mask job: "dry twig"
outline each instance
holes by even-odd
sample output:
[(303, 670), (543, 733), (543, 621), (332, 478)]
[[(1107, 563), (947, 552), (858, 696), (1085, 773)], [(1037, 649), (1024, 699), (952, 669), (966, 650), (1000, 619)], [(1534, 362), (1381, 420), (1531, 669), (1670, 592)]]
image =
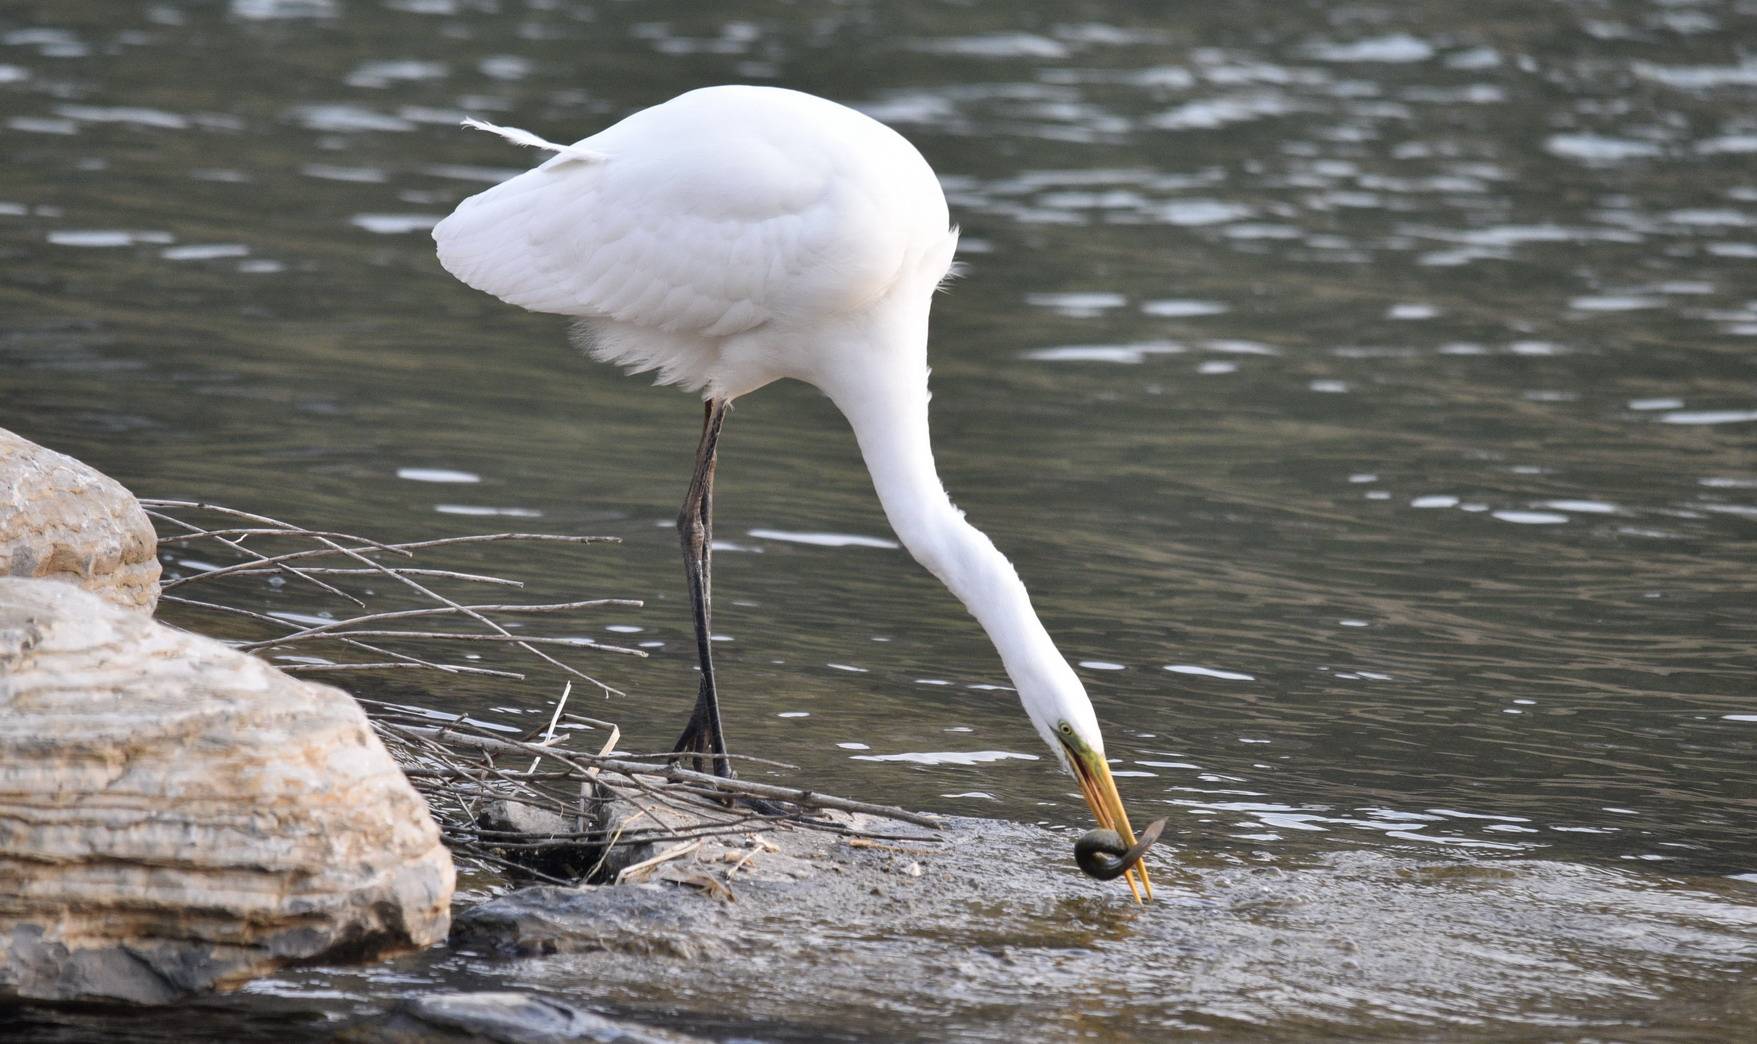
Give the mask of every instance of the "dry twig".
[[(631, 879), (696, 850), (705, 839), (741, 836), (773, 851), (759, 834), (783, 827), (868, 839), (925, 840), (919, 835), (874, 833), (811, 814), (813, 808), (861, 813), (934, 829), (936, 817), (755, 780), (730, 779), (677, 767), (669, 755), (617, 752), (621, 732), (615, 723), (566, 711), (571, 680), (544, 726), (524, 730), (472, 717), (357, 696), (377, 733), (429, 804), (448, 846), (464, 861), (559, 884), (601, 872), (614, 850), (652, 844), (670, 847), (621, 871), (619, 879)], [(526, 604), (464, 602), (432, 587), (443, 582), (523, 587), (521, 580), (413, 562), (437, 549), (510, 541), (601, 543), (615, 538), (506, 532), (393, 543), (326, 529), (310, 529), (254, 513), (194, 501), (147, 500), (143, 503), (162, 530), (174, 572), (163, 583), (162, 601), (194, 612), (218, 615), (242, 651), (275, 652), (277, 667), (295, 673), (433, 672), (523, 680), (526, 674), (503, 663), (454, 663), (408, 647), (480, 649), (521, 654), (617, 695), (621, 692), (543, 650), (547, 648), (644, 655), (643, 651), (579, 637), (518, 633), (500, 621), (501, 616), (573, 614), (601, 608), (639, 608), (640, 601), (609, 598)], [(263, 608), (279, 596), (264, 591), (286, 577), (353, 608), (341, 614), (276, 612)], [(484, 827), (482, 809), (502, 800), (558, 817), (559, 828), (536, 833)], [(570, 866), (566, 874), (533, 859), (578, 851), (584, 844), (597, 853), (588, 868)], [(595, 754), (571, 749), (563, 723), (606, 733)], [(388, 580), (418, 604), (381, 608), (366, 602), (389, 597), (363, 585)], [(384, 623), (445, 618), (447, 630), (385, 629)], [(778, 815), (731, 803), (741, 798), (784, 802), (792, 810)], [(785, 763), (738, 755), (721, 756), (770, 769), (796, 769)], [(619, 798), (627, 803), (617, 823), (600, 813)], [(178, 589), (198, 586), (215, 593), (196, 599)], [(353, 651), (354, 660), (315, 655), (319, 651)], [(199, 520), (213, 516), (226, 521), (206, 527)], [(256, 635), (238, 637), (238, 628), (255, 628)], [(229, 559), (224, 565), (194, 557)]]
[[(189, 564), (193, 571), (165, 578), (163, 597), (178, 604), (223, 613), (265, 625), (272, 633), (239, 644), (248, 652), (322, 641), (373, 655), (371, 659), (350, 661), (316, 657), (300, 661), (281, 660), (285, 669), (299, 673), (433, 670), (453, 674), (487, 674), (522, 679), (522, 672), (440, 661), (402, 647), (412, 642), (505, 642), (545, 663), (617, 696), (623, 693), (538, 647), (551, 646), (643, 656), (644, 652), (580, 637), (515, 634), (497, 618), (502, 615), (567, 613), (597, 607), (640, 607), (639, 600), (601, 599), (543, 604), (463, 604), (429, 586), (444, 580), (523, 587), (522, 581), (472, 572), (401, 565), (423, 552), (466, 545), (508, 541), (587, 543), (618, 542), (614, 537), (519, 533), (482, 534), (393, 543), (328, 529), (307, 528), (267, 516), (204, 502), (148, 499), (141, 502), (166, 533), (162, 542), (179, 546), (179, 555), (200, 549), (240, 560), (228, 565)], [(266, 574), (295, 577), (364, 610), (368, 593), (336, 586), (350, 581), (391, 580), (426, 603), (417, 607), (354, 614), (314, 623), (310, 616), (276, 615), (169, 593), (197, 583), (213, 589), (231, 578), (256, 579)], [(483, 632), (386, 630), (371, 626), (387, 621), (437, 616), (460, 617), (483, 628)], [(353, 565), (309, 565), (310, 560), (338, 555)], [(216, 516), (230, 521), (206, 527), (193, 520)]]

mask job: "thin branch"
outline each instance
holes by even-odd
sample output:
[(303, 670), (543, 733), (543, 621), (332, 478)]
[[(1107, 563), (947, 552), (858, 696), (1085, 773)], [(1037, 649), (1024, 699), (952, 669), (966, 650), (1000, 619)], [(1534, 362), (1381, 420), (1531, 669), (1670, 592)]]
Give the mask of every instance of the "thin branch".
[(303, 537), (325, 537), (356, 542), (377, 550), (388, 550), (385, 545), (356, 535), (343, 532), (305, 529), (284, 523), (271, 528), (201, 529), (193, 526), (189, 532), (159, 539), (160, 545), (188, 542), (203, 539), (219, 539), (235, 544), (242, 539), (254, 536)]
[[(618, 537), (514, 533), (496, 533), (463, 536), (376, 546), (388, 551), (400, 553), (446, 545), (506, 541), (537, 541), (579, 543), (621, 543)], [(174, 579), (163, 583), (162, 588), (167, 589), (189, 583), (209, 580), (248, 570), (254, 571), (263, 566), (338, 554), (358, 557), (350, 548), (324, 547), (258, 558), (255, 562), (238, 564)], [(386, 574), (390, 571), (378, 563), (363, 558), (372, 567), (364, 570), (369, 573)], [(175, 502), (142, 502), (177, 505)], [(292, 530), (288, 535), (300, 535)]]
[[(621, 599), (596, 599), (574, 602), (524, 605), (514, 604), (480, 605), (460, 607), (447, 606), (375, 613), (309, 627), (277, 639), (276, 643), (301, 639), (341, 628), (372, 622), (452, 614), (462, 612), (498, 612), (512, 614), (537, 614), (567, 612), (583, 609), (611, 606), (616, 607), (641, 608), (644, 604), (641, 600)], [(258, 642), (239, 647), (247, 650), (255, 646), (268, 643)]]
[[(279, 570), (308, 582), (331, 594), (339, 596), (363, 608), (365, 604), (357, 598), (323, 581), (316, 579), (293, 567), (276, 564)], [(186, 529), (201, 532), (200, 527), (152, 509), (152, 505), (159, 502), (143, 501), (149, 516)], [(255, 559), (258, 566), (271, 562), (269, 558), (235, 541), (220, 539), (220, 543), (239, 553)], [(177, 585), (178, 581), (161, 582), (161, 591)]]
[[(519, 588), (527, 586), (523, 581), (489, 575), (468, 573), (448, 570), (405, 567), (391, 567), (394, 572), (401, 574), (488, 584)], [(305, 566), (300, 568), (299, 572), (310, 575), (339, 575), (346, 576), (381, 575), (382, 570), (361, 568)], [(286, 571), (279, 567), (262, 565), (256, 562), (249, 567), (227, 575), (246, 576)]]
[(251, 651), (280, 647), (302, 641), (371, 637), (422, 640), (504, 642), (561, 645), (636, 656), (645, 659), (649, 654), (641, 650), (599, 643), (585, 638), (526, 636), (504, 633), (488, 634), (468, 633), (370, 630), (334, 631), (263, 640), (238, 646), (240, 650)]
[(354, 672), (404, 669), (409, 670), (436, 670), (448, 673), (506, 678), (512, 680), (524, 680), (528, 677), (521, 673), (460, 665), (393, 661), (389, 662), (343, 662), (312, 664), (277, 663), (276, 668), (290, 674), (332, 672)]
[[(723, 794), (771, 799), (804, 806), (867, 814), (936, 829), (943, 825), (941, 818), (891, 806), (836, 797), (799, 789), (734, 778), (730, 779), (671, 766), (657, 766), (616, 758), (602, 758), (573, 752), (566, 755), (569, 760), (630, 776), (637, 774), (656, 777), (676, 782), (688, 782)], [(454, 733), (449, 740), (456, 744), (512, 753), (536, 753), (552, 758), (560, 757), (553, 749), (531, 744)], [(439, 736), (444, 730), (426, 727), (384, 723), (385, 727), (401, 733), (424, 736)]]
[(617, 690), (536, 648), (533, 643), (519, 640), (500, 624), (476, 611), (467, 609), (458, 603), (407, 577), (397, 575), (376, 562), (353, 550), (344, 548), (325, 538), (318, 538), (320, 543), (324, 543), (367, 566), (384, 569), (386, 575), (430, 598), (455, 609), (499, 634), (516, 642), (520, 647), (559, 668), (602, 688), (608, 693), (622, 694)]
[[(399, 661), (393, 666), (436, 670), (450, 674), (473, 674), (513, 678), (521, 681), (525, 676), (521, 673), (464, 665), (439, 663), (421, 659), (404, 653), (388, 650), (366, 643), (348, 639), (345, 644), (362, 651), (392, 657)], [(196, 600), (181, 596), (162, 594), (160, 600), (242, 616), (281, 626), (292, 626), (280, 618), (232, 606)], [(350, 665), (347, 669), (360, 670), (378, 668), (375, 664)], [(310, 665), (301, 667), (307, 670), (339, 669), (321, 665)], [(296, 669), (283, 666), (283, 670)], [(234, 648), (244, 648), (239, 644)]]

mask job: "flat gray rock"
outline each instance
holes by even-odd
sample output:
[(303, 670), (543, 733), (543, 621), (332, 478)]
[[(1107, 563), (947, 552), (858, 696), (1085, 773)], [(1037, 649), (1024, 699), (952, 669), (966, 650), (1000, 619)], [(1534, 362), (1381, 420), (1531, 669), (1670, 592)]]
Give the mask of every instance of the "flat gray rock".
[(708, 957), (725, 948), (715, 937), (722, 901), (667, 885), (637, 884), (577, 887), (537, 886), (520, 889), (458, 913), (451, 935), (452, 947), (489, 955), (532, 956), (587, 952), (610, 952), (638, 959), (658, 957), (687, 961)]
[(359, 1044), (390, 1044), (469, 1041), (502, 1044), (563, 1044), (567, 1042), (594, 1042), (598, 1044), (687, 1044), (695, 1038), (621, 1022), (551, 999), (517, 991), (424, 994), (406, 1001), (386, 1016), (348, 1030), (342, 1039)]

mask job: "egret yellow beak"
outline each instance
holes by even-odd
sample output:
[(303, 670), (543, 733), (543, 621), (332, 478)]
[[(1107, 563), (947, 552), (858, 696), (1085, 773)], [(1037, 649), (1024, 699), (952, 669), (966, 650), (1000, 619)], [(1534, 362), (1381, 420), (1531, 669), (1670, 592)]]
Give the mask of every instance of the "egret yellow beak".
[[(1129, 847), (1133, 848), (1137, 840), (1106, 761), (1079, 741), (1063, 735), (1062, 741), (1069, 754), (1069, 762), (1086, 800), (1101, 828), (1115, 831)], [(1125, 871), (1125, 877), (1137, 902), (1152, 899), (1152, 889), (1146, 866), (1143, 859)]]

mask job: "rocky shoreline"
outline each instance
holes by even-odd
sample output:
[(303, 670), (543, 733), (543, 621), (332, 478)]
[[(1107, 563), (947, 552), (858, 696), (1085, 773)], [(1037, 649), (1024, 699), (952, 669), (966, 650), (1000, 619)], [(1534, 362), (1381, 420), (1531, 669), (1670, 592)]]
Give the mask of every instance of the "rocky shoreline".
[[(380, 961), (435, 946), (497, 960), (568, 953), (603, 953), (687, 963), (713, 957), (767, 902), (833, 908), (849, 897), (906, 893), (945, 851), (931, 830), (856, 812), (817, 809), (810, 828), (769, 823), (747, 832), (723, 829), (713, 801), (667, 799), (660, 779), (647, 781), (651, 801), (619, 795), (611, 822), (704, 837), (617, 847), (615, 864), (596, 866), (599, 885), (521, 887), (454, 909), (455, 870), (433, 818), (354, 700), (339, 689), (294, 678), (222, 643), (153, 621), (159, 571), (152, 523), (126, 488), (75, 460), (0, 430), (0, 1004), (167, 1005), (299, 967)], [(555, 1000), (503, 991), (413, 995), (346, 1028), (348, 1040), (684, 1040), (680, 1035), (625, 1025)], [(564, 830), (553, 814), (502, 801), (497, 810), (512, 834)]]
[(163, 1004), (305, 961), (376, 959), (431, 945), (446, 937), (455, 873), (426, 807), (346, 692), (290, 677), (258, 659), (151, 619), (159, 573), (150, 521), (126, 489), (75, 461), (0, 431), (0, 566), (13, 575), (0, 577), (0, 999)]

